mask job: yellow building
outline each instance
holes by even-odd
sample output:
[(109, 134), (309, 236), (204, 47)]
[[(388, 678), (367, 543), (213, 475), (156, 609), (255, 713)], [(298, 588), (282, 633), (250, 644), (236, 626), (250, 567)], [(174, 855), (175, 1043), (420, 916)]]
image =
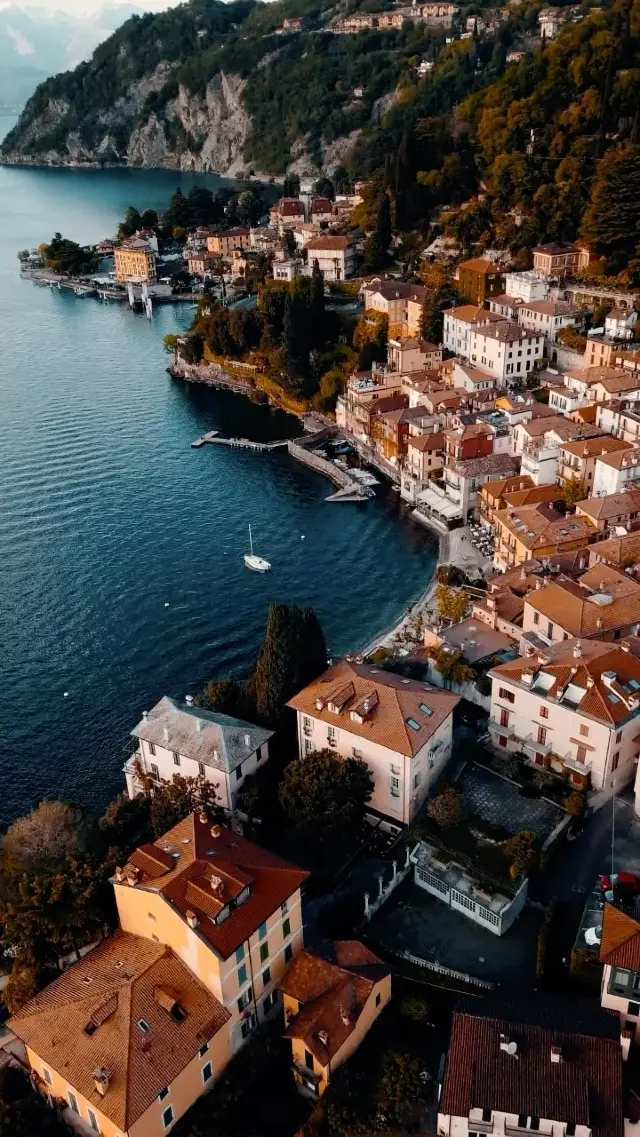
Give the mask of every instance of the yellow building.
[(552, 503), (546, 501), (514, 508), (510, 506), (493, 514), (493, 520), (495, 539), (494, 566), (501, 571), (508, 571), (534, 558), (542, 559), (558, 553), (570, 552), (584, 547), (597, 538), (597, 530), (588, 518), (577, 515), (570, 516), (556, 510)]
[(116, 281), (123, 282), (133, 279), (143, 280), (149, 283), (155, 283), (157, 279), (156, 264), (156, 257), (154, 251), (143, 239), (133, 238), (114, 249), (114, 265)]
[(234, 249), (244, 249), (250, 247), (250, 229), (245, 227), (237, 227), (232, 229), (209, 235), (207, 241), (207, 246), (208, 252), (220, 256), (229, 256)]
[(356, 1051), (370, 1028), (391, 998), (391, 976), (389, 968), (359, 941), (336, 941), (326, 945), (322, 955), (303, 950), (292, 964), (281, 983), (285, 1017), (285, 1035), (291, 1042), (294, 1075), (301, 1093), (316, 1098), (323, 1094), (334, 1071)]
[(29, 1002), (11, 1021), (11, 1028), (26, 1046), (29, 1063), (44, 1093), (62, 1101), (94, 1131), (110, 1137), (161, 1137), (212, 1083), (260, 1022), (278, 1009), (278, 984), (291, 960), (303, 949), (300, 888), (307, 874), (208, 818), (204, 812), (190, 815), (154, 844), (140, 846), (113, 879), (121, 929)]

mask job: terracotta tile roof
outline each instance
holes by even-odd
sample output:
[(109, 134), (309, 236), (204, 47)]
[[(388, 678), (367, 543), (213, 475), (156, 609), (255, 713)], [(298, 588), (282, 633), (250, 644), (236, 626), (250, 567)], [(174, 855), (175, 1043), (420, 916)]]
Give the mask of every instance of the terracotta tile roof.
[(591, 386), (597, 383), (601, 383), (606, 380), (624, 377), (628, 380), (632, 378), (629, 373), (617, 368), (604, 365), (594, 365), (566, 372), (566, 376), (585, 384)]
[(578, 516), (570, 516), (557, 512), (548, 501), (524, 506), (517, 509), (506, 508), (497, 512), (494, 516), (494, 523), (500, 525), (515, 537), (519, 543), (532, 552), (550, 546), (559, 547), (580, 540), (588, 540), (597, 535), (589, 521)]
[(515, 473), (518, 466), (517, 460), (506, 454), (494, 453), (482, 457), (451, 463), (451, 468), (465, 478), (472, 478), (488, 474)]
[(640, 465), (640, 446), (630, 446), (627, 444), (625, 449), (595, 459), (611, 468), (620, 470), (624, 468), (630, 468)]
[(521, 490), (510, 491), (504, 494), (504, 501), (506, 506), (515, 509), (532, 504), (556, 502), (562, 498), (562, 492), (556, 484), (542, 484), (528, 487)]
[(555, 578), (559, 572), (569, 575), (580, 575), (587, 567), (590, 548), (560, 552), (556, 551), (550, 556), (543, 559), (533, 558), (527, 560), (517, 567), (495, 577), (488, 583), (491, 591), (498, 590), (507, 585), (524, 595), (536, 588), (538, 581)]
[(603, 541), (598, 542), (590, 548), (590, 558), (593, 564), (599, 560), (623, 567), (640, 561), (640, 532), (633, 532), (620, 537), (616, 537)]
[(531, 251), (534, 253), (541, 253), (549, 255), (560, 255), (578, 252), (578, 246), (572, 243), (560, 242), (550, 242), (536, 247)]
[(532, 478), (528, 475), (525, 474), (521, 475), (510, 475), (504, 478), (490, 481), (484, 484), (481, 491), (483, 497), (487, 498), (498, 499), (503, 497), (505, 493), (512, 493), (519, 489), (523, 489), (530, 488), (534, 484)]
[(501, 321), (503, 317), (493, 313), (481, 306), (469, 304), (465, 304), (444, 311), (444, 315), (449, 315), (456, 319), (470, 323), (474, 323), (478, 320)]
[[(397, 753), (411, 757), (418, 753), (437, 729), (452, 712), (460, 697), (367, 664), (360, 664), (343, 659), (331, 667), (290, 701), (288, 706), (309, 716), (340, 728), (356, 736), (366, 738)], [(329, 710), (329, 705), (346, 684), (353, 686), (353, 694), (338, 713)], [(364, 714), (362, 723), (352, 718), (361, 702), (375, 694), (377, 699), (369, 714)]]
[(609, 903), (605, 903), (603, 918), (601, 941), (599, 957), (601, 962), (634, 971), (640, 972), (640, 921), (635, 915)]
[(391, 972), (388, 966), (358, 941), (339, 941), (325, 945), (318, 953), (302, 950), (289, 967), (280, 984), (283, 993), (295, 999), (300, 1005), (298, 1013), (288, 1022), (285, 1037), (302, 1039), (305, 1045), (322, 1065), (326, 1066), (354, 1030), (363, 1008), (377, 983)]
[(578, 582), (561, 577), (527, 597), (526, 605), (547, 617), (572, 636), (592, 636), (640, 622), (640, 583), (608, 566), (599, 565), (588, 570)]
[(561, 451), (570, 455), (580, 457), (590, 457), (624, 451), (630, 448), (628, 443), (609, 435), (600, 436), (564, 443), (561, 447)]
[(547, 299), (528, 302), (523, 302), (520, 311), (525, 315), (530, 312), (536, 314), (540, 314), (552, 316), (567, 316), (579, 314), (581, 310), (578, 306), (566, 301), (560, 300), (549, 300)]
[(317, 250), (317, 251), (328, 250), (333, 251), (346, 250), (351, 246), (352, 242), (345, 236), (327, 235), (329, 236), (319, 236), (313, 239), (306, 244), (305, 248), (312, 251)]
[(491, 605), (487, 600), (474, 604), (474, 616), (477, 608), (493, 615), (494, 611), (499, 618), (507, 621), (517, 626), (522, 626), (522, 620), (524, 609), (524, 597), (520, 595), (511, 587), (507, 587), (490, 595)]
[(472, 258), (459, 264), (459, 269), (466, 270), (483, 274), (490, 274), (501, 273), (499, 267), (493, 262), (484, 258)]
[[(492, 997), (480, 1006), (470, 999), (462, 1000), (455, 1012), (439, 1109), (440, 1114), (462, 1118), (471, 1129), (470, 1110), (490, 1109), (516, 1117), (523, 1114), (561, 1123), (583, 1125), (590, 1129), (595, 1137), (624, 1137), (622, 1070), (619, 1015), (602, 1009), (588, 999), (550, 997), (539, 994), (529, 999)], [(501, 1035), (517, 1044), (517, 1057), (500, 1049)], [(556, 1064), (551, 1061), (551, 1046), (561, 1047), (562, 1061)]]
[[(154, 846), (171, 854), (171, 867), (161, 875), (139, 871), (137, 888), (158, 893), (185, 919), (188, 911), (207, 917), (199, 920), (197, 932), (221, 959), (226, 959), (267, 919), (302, 886), (309, 874), (222, 825), (217, 825), (193, 812), (156, 842)], [(135, 852), (125, 868), (125, 881), (114, 880), (115, 887), (130, 887), (126, 882), (129, 866), (136, 865)], [(218, 915), (224, 907), (230, 911), (220, 924), (213, 923), (209, 917)], [(249, 895), (242, 896), (246, 886)]]
[(479, 333), (503, 343), (510, 343), (519, 342), (529, 338), (538, 336), (540, 333), (522, 327), (518, 324), (504, 318), (500, 323), (493, 324), (485, 328), (478, 328)]
[[(580, 641), (571, 639), (552, 646), (544, 653), (517, 659), (498, 666), (489, 672), (490, 676), (519, 684), (530, 691), (535, 691), (542, 699), (555, 701), (610, 727), (629, 720), (640, 713), (640, 660), (619, 644), (590, 639)], [(536, 688), (536, 678), (542, 674), (548, 677), (544, 684)], [(524, 676), (533, 675), (531, 682), (525, 682)], [(571, 696), (567, 695), (566, 687), (571, 684)]]
[(602, 497), (589, 498), (582, 501), (576, 507), (579, 512), (587, 517), (597, 520), (608, 520), (618, 517), (623, 517), (640, 509), (640, 488), (631, 488), (622, 492)]
[(444, 451), (445, 445), (445, 437), (443, 433), (439, 432), (438, 433), (426, 434), (415, 436), (409, 436), (407, 442), (408, 446), (421, 452), (434, 450), (439, 451)]
[[(11, 1021), (11, 1030), (49, 1066), (125, 1133), (144, 1114), (162, 1089), (173, 1081), (196, 1055), (200, 1047), (224, 1027), (231, 1015), (169, 948), (119, 930), (28, 1002)], [(104, 1098), (95, 1088), (93, 1071), (102, 1066), (111, 1074)], [(175, 1002), (187, 1013), (178, 1021), (169, 1011)], [(136, 1024), (142, 1019), (150, 1029), (145, 1032)]]
[(304, 216), (304, 209), (301, 201), (295, 198), (281, 198), (278, 202), (275, 208), (281, 216)]

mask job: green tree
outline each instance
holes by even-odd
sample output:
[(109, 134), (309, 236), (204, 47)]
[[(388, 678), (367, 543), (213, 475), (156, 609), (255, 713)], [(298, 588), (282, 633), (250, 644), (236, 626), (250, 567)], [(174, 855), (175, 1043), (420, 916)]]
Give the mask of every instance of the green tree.
[(318, 195), (333, 201), (335, 196), (335, 189), (332, 181), (328, 176), (323, 176), (314, 183), (314, 192)]
[(162, 780), (159, 786), (155, 787), (151, 800), (150, 815), (152, 829), (155, 837), (160, 837), (171, 829), (190, 813), (201, 807), (215, 809), (218, 798), (218, 783), (214, 783), (205, 776), (189, 777), (175, 774), (171, 781)]
[(311, 315), (312, 325), (315, 334), (314, 338), (318, 344), (322, 340), (325, 318), (325, 306), (324, 283), (323, 275), (320, 269), (318, 260), (316, 257), (313, 262), (311, 281)]
[(462, 817), (462, 803), (460, 793), (452, 787), (448, 787), (439, 794), (428, 801), (427, 812), (441, 828), (448, 828), (459, 824)]
[(611, 148), (598, 163), (589, 201), (582, 223), (581, 235), (596, 252), (606, 258), (608, 269), (613, 272), (620, 272), (637, 252), (640, 241), (640, 145), (619, 145)]
[(276, 726), (281, 721), (286, 702), (319, 675), (327, 666), (326, 644), (320, 623), (312, 608), (301, 608), (295, 605), (271, 603), (268, 614), (265, 638), (260, 648), (255, 669), (248, 685), (248, 692), (254, 695), (256, 712), (260, 719), (270, 726)]
[(378, 232), (374, 231), (367, 237), (364, 247), (364, 263), (363, 267), (365, 272), (374, 272), (382, 268), (386, 265), (388, 258), (386, 250), (382, 243)]
[(315, 752), (289, 763), (279, 790), (279, 801), (292, 826), (301, 833), (313, 849), (330, 846), (332, 842), (342, 841), (355, 833), (364, 815), (364, 810), (373, 793), (374, 783), (368, 766), (363, 760), (352, 758), (342, 759), (329, 749)]
[(445, 584), (437, 584), (435, 596), (437, 612), (441, 619), (448, 619), (453, 623), (458, 623), (463, 619), (469, 602), (469, 595), (462, 589), (457, 590)]
[(522, 830), (502, 843), (501, 848), (503, 854), (507, 860), (511, 877), (515, 880), (525, 874), (534, 865), (536, 858), (535, 847), (536, 837), (535, 832), (528, 830)]
[(144, 228), (155, 229), (158, 224), (158, 215), (156, 209), (146, 208), (141, 215), (141, 227)]
[(227, 677), (209, 681), (201, 694), (196, 697), (195, 701), (197, 705), (205, 709), (233, 716), (242, 717), (242, 686), (237, 680)]
[(296, 174), (289, 174), (284, 178), (283, 187), (283, 197), (298, 197), (300, 190), (300, 177)]
[(332, 175), (332, 180), (336, 193), (340, 194), (344, 194), (349, 192), (351, 188), (351, 180), (348, 171), (344, 166), (340, 165), (335, 168)]
[(68, 1137), (69, 1129), (45, 1100), (33, 1087), (27, 1074), (23, 1071), (6, 1065), (0, 1072), (0, 1134), (4, 1137)]
[(460, 302), (460, 297), (453, 285), (447, 283), (426, 296), (422, 308), (420, 328), (421, 337), (429, 342), (438, 344), (442, 342), (444, 319), (443, 314), (446, 309), (453, 307)]
[(391, 205), (390, 199), (388, 193), (382, 193), (379, 199), (376, 217), (376, 232), (381, 249), (387, 254), (391, 242), (392, 236)]
[(127, 210), (124, 220), (120, 225), (118, 229), (118, 237), (122, 239), (133, 235), (135, 232), (143, 227), (142, 217), (137, 208), (130, 206)]
[(582, 479), (576, 478), (563, 479), (562, 488), (562, 496), (567, 507), (572, 507), (578, 502), (585, 500), (588, 496), (588, 491), (585, 483)]

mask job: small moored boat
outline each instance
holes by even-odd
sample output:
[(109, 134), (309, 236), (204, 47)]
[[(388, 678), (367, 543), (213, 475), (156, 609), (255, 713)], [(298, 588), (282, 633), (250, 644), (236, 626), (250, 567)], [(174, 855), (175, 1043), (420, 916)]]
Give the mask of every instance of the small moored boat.
[(253, 547), (251, 525), (249, 525), (250, 552), (243, 555), (244, 563), (249, 569), (255, 572), (264, 573), (271, 570), (271, 564), (265, 559), (253, 553)]

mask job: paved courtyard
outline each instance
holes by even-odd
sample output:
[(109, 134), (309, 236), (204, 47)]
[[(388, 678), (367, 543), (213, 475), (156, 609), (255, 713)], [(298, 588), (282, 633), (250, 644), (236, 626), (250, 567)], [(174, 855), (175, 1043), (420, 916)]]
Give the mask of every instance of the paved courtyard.
[(525, 908), (511, 929), (501, 938), (486, 930), (414, 884), (408, 877), (366, 927), (372, 941), (395, 951), (406, 950), (418, 957), (497, 984), (504, 988), (519, 986), (523, 982), (534, 981), (537, 946), (537, 934), (541, 918), (539, 910)]
[(541, 798), (529, 798), (521, 795), (518, 786), (482, 767), (469, 762), (455, 783), (468, 807), (485, 821), (502, 826), (512, 834), (526, 828), (534, 831), (541, 841), (545, 840), (564, 816), (564, 810)]

